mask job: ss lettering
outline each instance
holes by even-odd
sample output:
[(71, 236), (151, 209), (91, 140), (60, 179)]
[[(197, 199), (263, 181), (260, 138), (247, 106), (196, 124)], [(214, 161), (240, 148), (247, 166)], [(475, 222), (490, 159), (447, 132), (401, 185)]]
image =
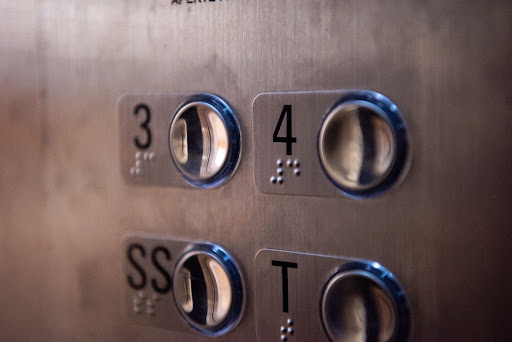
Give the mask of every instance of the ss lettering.
[[(154, 291), (160, 294), (167, 294), (171, 289), (171, 277), (168, 271), (164, 265), (171, 260), (171, 255), (168, 249), (162, 246), (156, 246), (151, 251), (150, 258), (152, 267), (160, 274), (160, 279), (151, 278), (150, 285)], [(128, 246), (127, 251), (127, 258), (133, 269), (137, 275), (129, 274), (127, 276), (128, 285), (135, 290), (141, 290), (145, 288), (148, 282), (148, 277), (146, 271), (142, 265), (142, 259), (146, 259), (146, 248), (139, 244), (135, 243)]]

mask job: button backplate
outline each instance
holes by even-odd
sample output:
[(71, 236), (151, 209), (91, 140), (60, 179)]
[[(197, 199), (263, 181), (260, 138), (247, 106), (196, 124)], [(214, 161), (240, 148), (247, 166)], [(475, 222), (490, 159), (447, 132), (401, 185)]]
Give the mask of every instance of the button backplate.
[[(323, 118), (339, 100), (349, 95), (363, 92), (372, 93), (367, 91), (355, 90), (337, 90), (333, 91), (295, 92), (286, 92), (264, 93), (257, 96), (253, 102), (254, 178), (257, 187), (262, 193), (304, 195), (332, 197), (352, 195), (337, 188), (326, 175), (322, 167), (318, 151), (318, 137)], [(287, 144), (279, 141), (275, 142), (274, 135), (285, 106), (291, 113), (291, 137), (296, 139), (291, 145), (291, 151), (287, 149)], [(393, 181), (393, 186), (399, 184), (405, 176), (410, 158), (411, 148), (408, 148), (401, 171)], [(286, 137), (287, 120), (283, 119), (277, 137)]]
[(215, 99), (214, 104), (219, 103), (230, 108), (223, 100), (212, 94), (198, 93), (148, 93), (146, 94), (126, 94), (119, 99), (117, 107), (119, 119), (120, 159), (121, 173), (126, 183), (131, 185), (181, 187), (216, 187), (226, 182), (236, 170), (240, 156), (241, 146), (240, 134), (237, 120), (234, 113), (229, 110), (229, 128), (236, 130), (237, 138), (232, 139), (231, 129), (227, 130), (231, 141), (237, 140), (237, 143), (230, 146), (228, 159), (217, 176), (207, 180), (196, 183), (190, 179), (186, 179), (174, 163), (169, 144), (169, 132), (174, 116), (184, 103), (194, 98), (198, 101)]
[[(193, 334), (197, 334), (197, 330), (190, 326), (183, 318), (176, 304), (173, 287), (173, 278), (176, 267), (182, 257), (191, 251), (197, 251), (199, 246), (209, 246), (215, 249), (224, 251), (221, 247), (208, 243), (199, 243), (190, 241), (171, 239), (148, 234), (134, 233), (125, 237), (122, 244), (122, 251), (121, 302), (123, 317), (126, 322), (134, 324)], [(242, 314), (245, 301), (244, 293), (239, 289), (232, 294), (240, 297), (232, 301), (238, 303), (237, 311), (225, 325), (210, 335), (219, 335), (225, 333), (236, 326)], [(243, 286), (241, 271), (236, 265), (238, 273), (237, 285)]]

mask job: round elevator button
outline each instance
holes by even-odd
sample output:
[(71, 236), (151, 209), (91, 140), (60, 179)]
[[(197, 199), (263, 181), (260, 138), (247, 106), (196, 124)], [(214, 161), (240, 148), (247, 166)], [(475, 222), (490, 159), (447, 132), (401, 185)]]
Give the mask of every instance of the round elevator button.
[(194, 330), (203, 335), (210, 336), (218, 336), (226, 333), (235, 327), (240, 318), (243, 307), (243, 284), (239, 270), (232, 258), (220, 247), (208, 244), (201, 244), (195, 246), (181, 257), (177, 264), (174, 274), (173, 282), (174, 296), (179, 311), (184, 319)]
[(190, 98), (182, 104), (173, 118), (170, 129), (169, 142), (171, 154), (174, 162), (180, 172), (187, 182), (195, 187), (206, 188), (218, 186), (226, 181), (234, 171), (238, 163), (241, 143), (239, 125), (233, 112), (227, 103), (219, 97), (209, 94), (198, 94)]
[(324, 117), (320, 131), (318, 144), (320, 160), (323, 168), (329, 179), (345, 194), (353, 196), (365, 196), (377, 194), (393, 185), (400, 175), (407, 158), (408, 142), (405, 124), (398, 109), (391, 101), (380, 94), (368, 91), (359, 91), (348, 95), (339, 100)]
[(379, 265), (362, 262), (352, 262), (343, 266), (328, 282), (324, 289), (321, 302), (321, 310), (323, 325), (331, 341), (348, 342), (404, 342), (408, 340), (410, 328), (409, 306), (404, 292), (392, 274)]

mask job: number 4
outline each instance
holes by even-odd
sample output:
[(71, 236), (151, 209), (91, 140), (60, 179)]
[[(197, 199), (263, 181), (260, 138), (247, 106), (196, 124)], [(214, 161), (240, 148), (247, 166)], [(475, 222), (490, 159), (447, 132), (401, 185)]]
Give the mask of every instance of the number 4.
[[(273, 142), (277, 142), (286, 143), (286, 155), (292, 155), (292, 144), (297, 142), (296, 138), (292, 136), (292, 105), (284, 105), (283, 109), (280, 116), (276, 127), (273, 134)], [(285, 116), (286, 116), (286, 137), (282, 137), (278, 136)]]

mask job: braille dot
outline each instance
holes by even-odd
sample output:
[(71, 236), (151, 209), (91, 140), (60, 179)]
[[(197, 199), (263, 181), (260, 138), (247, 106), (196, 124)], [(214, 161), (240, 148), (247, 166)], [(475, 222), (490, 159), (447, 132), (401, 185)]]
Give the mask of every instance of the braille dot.
[(286, 327), (282, 326), (281, 326), (280, 330), (282, 334), (285, 334), (287, 330), (286, 331)]
[(135, 164), (136, 169), (137, 168), (140, 168), (142, 165), (142, 161), (141, 160), (137, 160)]
[(154, 306), (154, 302), (153, 301), (148, 299), (146, 302), (146, 304), (148, 307), (152, 307)]
[(133, 309), (136, 313), (138, 313), (142, 312), (142, 308), (139, 306), (135, 305), (134, 304)]
[(281, 184), (285, 181), (284, 180), (283, 177), (278, 177), (277, 180), (278, 183)]
[(153, 315), (155, 314), (155, 310), (151, 308), (148, 308), (147, 311), (148, 314)]
[(138, 175), (141, 173), (142, 169), (140, 168), (135, 168), (135, 174)]
[(133, 303), (136, 304), (140, 304), (142, 303), (142, 299), (139, 297), (135, 296), (133, 299)]
[(277, 182), (277, 178), (273, 176), (270, 178), (270, 182), (274, 184)]
[(139, 290), (138, 295), (140, 298), (145, 298), (146, 296), (145, 292), (141, 291), (140, 292)]
[(152, 299), (155, 301), (159, 300), (159, 295), (155, 293), (152, 294)]
[(144, 161), (145, 160), (148, 160), (149, 158), (149, 153), (147, 152), (145, 152), (143, 156)]
[(283, 161), (280, 159), (278, 159), (277, 162), (277, 166), (279, 167), (283, 166)]
[(130, 170), (130, 174), (133, 175), (135, 175), (135, 167), (132, 167)]
[(293, 328), (289, 328), (288, 331), (289, 334), (292, 335), (294, 334), (294, 329)]
[(289, 327), (293, 326), (294, 323), (292, 319), (288, 319), (287, 322), (288, 326), (291, 326)]
[(150, 161), (154, 161), (155, 157), (155, 153), (154, 152), (150, 152), (152, 153), (149, 153), (149, 159)]
[(283, 341), (287, 341), (287, 337), (285, 335), (281, 335), (281, 340)]
[(293, 161), (290, 159), (287, 160), (287, 165), (290, 167), (294, 166), (293, 165)]
[(300, 163), (299, 160), (296, 159), (294, 162), (294, 166), (296, 167), (300, 167)]
[(283, 175), (283, 169), (282, 168), (278, 168), (277, 170), (277, 174), (279, 175)]
[(143, 156), (142, 152), (138, 151), (137, 153), (136, 151), (135, 158), (138, 160), (140, 160)]
[(301, 172), (300, 173), (300, 169), (296, 169), (295, 168), (294, 173), (296, 176), (300, 176)]

